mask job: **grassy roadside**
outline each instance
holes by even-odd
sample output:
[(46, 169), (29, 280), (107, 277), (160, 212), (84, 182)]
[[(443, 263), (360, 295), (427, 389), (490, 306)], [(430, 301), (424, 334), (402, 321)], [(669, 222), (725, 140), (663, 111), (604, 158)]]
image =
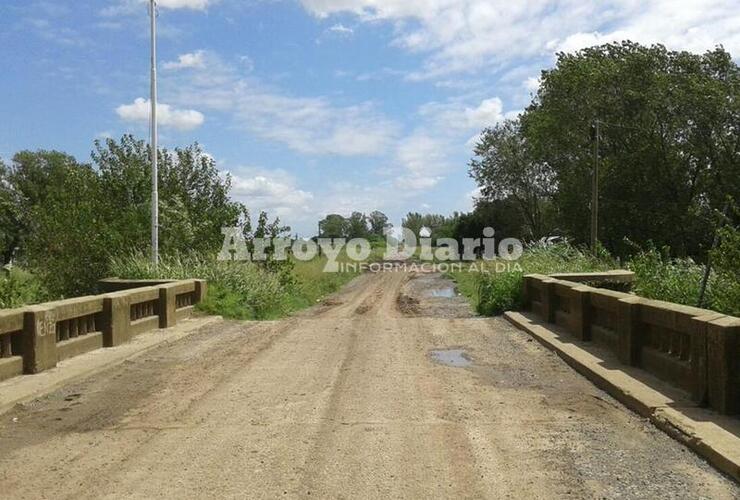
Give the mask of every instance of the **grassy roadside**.
[(595, 256), (566, 245), (555, 245), (547, 247), (534, 247), (527, 250), (518, 261), (509, 265), (501, 265), (501, 261), (477, 261), (475, 266), (463, 266), (464, 270), (451, 272), (447, 275), (455, 281), (460, 292), (468, 299), (479, 314), (487, 316), (499, 315), (505, 311), (519, 309), (522, 304), (522, 281), (525, 274), (539, 273), (544, 274), (559, 272), (584, 272), (614, 269), (618, 264), (608, 255)]
[[(522, 281), (525, 274), (548, 274), (560, 272), (586, 272), (603, 271), (620, 267), (632, 270), (635, 274), (634, 293), (643, 297), (694, 306), (698, 304), (701, 279), (705, 268), (690, 259), (670, 258), (666, 252), (650, 249), (638, 253), (628, 262), (621, 265), (605, 251), (596, 256), (568, 245), (563, 244), (546, 247), (529, 248), (517, 262), (517, 269), (497, 272), (495, 262), (477, 261), (473, 269), (484, 272), (457, 271), (448, 273), (449, 277), (455, 281), (460, 292), (468, 299), (479, 314), (491, 316), (520, 308), (522, 304)], [(736, 241), (730, 249), (714, 254), (715, 264), (709, 279), (704, 308), (735, 316), (740, 314), (740, 246)]]
[(305, 262), (296, 262), (293, 272), (297, 283), (286, 295), (280, 311), (276, 311), (278, 316), (292, 313), (312, 306), (319, 302), (327, 296), (335, 292), (358, 275), (360, 274), (351, 270), (333, 273), (324, 271), (324, 267), (327, 261), (326, 257), (321, 257)]
[[(285, 262), (275, 262), (268, 266), (247, 262), (220, 261), (194, 256), (163, 257), (155, 269), (146, 257), (131, 256), (119, 259), (113, 259), (111, 267), (115, 276), (132, 279), (155, 279), (159, 278), (182, 279), (197, 277), (209, 281), (209, 291), (206, 298), (197, 308), (208, 314), (220, 315), (230, 319), (249, 320), (266, 320), (277, 319), (314, 305), (330, 294), (335, 292), (359, 274), (360, 270), (341, 266), (339, 272), (324, 272), (328, 259), (323, 255), (308, 261), (302, 261), (292, 258)], [(349, 261), (347, 254), (340, 254), (337, 261), (344, 264)], [(377, 259), (377, 252), (373, 252), (368, 260)]]

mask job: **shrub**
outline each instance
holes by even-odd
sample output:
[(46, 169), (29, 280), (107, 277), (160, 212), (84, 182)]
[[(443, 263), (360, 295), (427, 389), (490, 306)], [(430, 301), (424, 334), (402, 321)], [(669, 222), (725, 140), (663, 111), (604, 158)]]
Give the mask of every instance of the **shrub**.
[(687, 305), (697, 306), (698, 301), (702, 274), (704, 268), (689, 258), (670, 258), (667, 247), (660, 251), (652, 246), (634, 256), (628, 266), (635, 274), (635, 282), (633, 290), (636, 294), (647, 298), (667, 301)]
[(561, 243), (553, 245), (535, 244), (527, 249), (517, 263), (522, 270), (502, 272), (485, 272), (480, 275), (478, 285), (478, 299), (476, 308), (479, 313), (487, 316), (500, 314), (505, 311), (520, 308), (522, 304), (522, 284), (524, 275), (533, 273), (546, 274), (561, 272), (586, 272), (612, 269), (617, 267), (617, 263), (604, 249), (599, 249), (595, 255), (566, 243)]
[(48, 293), (37, 276), (18, 268), (14, 268), (9, 271), (4, 269), (0, 278), (0, 309), (13, 308), (24, 305), (38, 303), (48, 299)]
[(714, 270), (714, 279), (711, 283), (709, 302), (710, 306), (715, 310), (736, 316), (740, 316), (740, 230), (732, 227), (726, 227), (719, 232), (720, 244), (711, 254), (711, 260)]
[[(699, 304), (700, 289), (705, 267), (688, 258), (670, 258), (669, 249), (665, 248), (661, 251), (651, 247), (637, 254), (630, 263), (629, 267), (636, 275), (634, 290), (637, 294), (648, 298), (695, 306)], [(707, 284), (703, 306), (722, 313), (736, 316), (740, 315), (740, 232), (733, 228), (726, 228), (720, 231), (720, 245), (711, 252), (710, 259), (712, 267)]]
[(505, 273), (483, 275), (479, 283), (478, 292), (478, 303), (476, 309), (479, 314), (487, 316), (492, 316), (500, 314), (508, 310), (513, 310), (521, 308), (522, 304), (522, 283), (523, 273), (517, 272), (509, 272)]
[(114, 258), (111, 262), (111, 271), (118, 277), (132, 279), (182, 279), (195, 278), (204, 279), (209, 282), (209, 297), (199, 308), (207, 312), (237, 319), (263, 319), (277, 314), (285, 300), (290, 287), (281, 282), (280, 273), (272, 272), (252, 262), (220, 261), (192, 255), (186, 256), (168, 256), (162, 257), (158, 266), (153, 266), (149, 258), (141, 254), (134, 254), (121, 258)]

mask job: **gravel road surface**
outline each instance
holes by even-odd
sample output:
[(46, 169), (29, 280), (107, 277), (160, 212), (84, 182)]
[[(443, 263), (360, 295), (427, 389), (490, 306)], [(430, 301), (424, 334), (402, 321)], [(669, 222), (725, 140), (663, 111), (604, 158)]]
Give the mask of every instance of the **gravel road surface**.
[(443, 277), (391, 272), (363, 275), (321, 305), (294, 317), (274, 322), (219, 322), (175, 343), (164, 346), (0, 416), (0, 497), (5, 498), (498, 498), (739, 498), (738, 487), (690, 452), (588, 382), (544, 348), (500, 319), (476, 318)]

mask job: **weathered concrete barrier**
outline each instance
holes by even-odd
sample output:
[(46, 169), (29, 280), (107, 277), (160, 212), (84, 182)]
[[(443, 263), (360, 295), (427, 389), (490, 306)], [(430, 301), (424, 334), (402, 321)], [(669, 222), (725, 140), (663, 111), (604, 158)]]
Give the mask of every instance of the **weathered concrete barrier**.
[(562, 326), (579, 340), (590, 341), (613, 352), (622, 363), (642, 368), (661, 379), (688, 392), (695, 401), (709, 406), (724, 414), (740, 414), (740, 319), (707, 310), (639, 297), (631, 294), (596, 288), (537, 274), (524, 276), (525, 307), (549, 322)]
[(167, 279), (132, 279), (110, 278), (106, 278), (98, 281), (98, 285), (99, 289), (106, 293), (145, 287), (150, 286), (156, 286), (175, 282), (179, 280)]
[[(0, 311), (0, 380), (26, 373), (33, 374), (52, 368), (60, 361), (96, 349), (115, 346), (129, 341), (135, 336), (150, 329), (170, 327), (191, 314), (195, 305), (203, 300), (207, 292), (207, 283), (202, 280), (168, 281), (152, 286), (145, 286), (129, 281), (129, 289), (101, 295), (74, 298), (15, 309)], [(118, 280), (122, 287), (127, 280)]]
[(620, 269), (600, 272), (568, 273), (559, 273), (548, 275), (552, 278), (579, 283), (615, 283), (630, 284), (634, 283), (635, 277), (634, 272)]

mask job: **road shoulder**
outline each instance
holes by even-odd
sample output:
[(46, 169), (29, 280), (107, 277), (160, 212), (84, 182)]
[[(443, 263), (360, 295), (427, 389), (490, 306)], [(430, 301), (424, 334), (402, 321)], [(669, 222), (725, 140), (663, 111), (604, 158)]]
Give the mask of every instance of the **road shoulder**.
[(165, 330), (158, 329), (143, 333), (137, 336), (130, 342), (116, 347), (99, 349), (59, 362), (55, 368), (33, 375), (22, 375), (0, 382), (0, 416), (18, 405), (39, 398), (63, 386), (110, 368), (137, 357), (159, 346), (175, 342), (196, 332), (205, 325), (222, 320), (218, 316), (184, 319), (175, 326)]
[(620, 366), (616, 360), (609, 359), (601, 353), (595, 355), (594, 350), (575, 340), (558, 327), (550, 324), (545, 325), (536, 317), (527, 313), (507, 312), (504, 317), (516, 327), (528, 333), (543, 345), (556, 353), (573, 368), (635, 412), (647, 418), (656, 426), (703, 457), (714, 467), (740, 482), (740, 423), (735, 419), (722, 416), (691, 403), (683, 394), (667, 385), (651, 380), (649, 385), (643, 381), (650, 375), (631, 367)]

